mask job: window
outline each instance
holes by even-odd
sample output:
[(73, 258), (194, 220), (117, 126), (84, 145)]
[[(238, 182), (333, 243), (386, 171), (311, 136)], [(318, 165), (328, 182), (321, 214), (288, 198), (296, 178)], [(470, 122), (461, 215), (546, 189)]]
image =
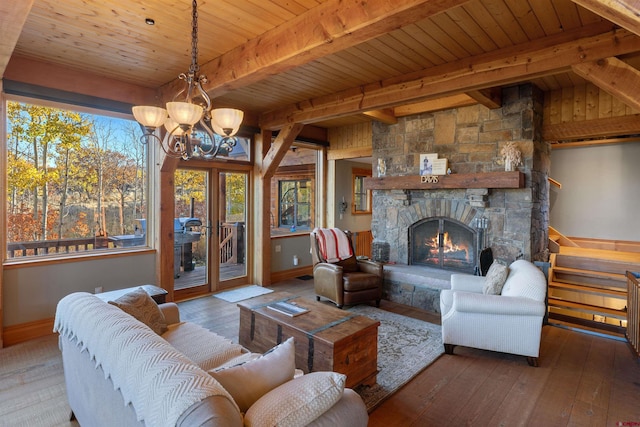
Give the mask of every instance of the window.
[(279, 226), (292, 229), (309, 229), (311, 224), (311, 203), (312, 197), (311, 180), (283, 180), (279, 182)]
[(352, 214), (367, 214), (371, 213), (371, 191), (364, 188), (364, 179), (372, 176), (371, 170), (365, 169), (352, 169), (353, 192), (352, 195), (353, 200), (352, 209)]
[(145, 146), (140, 143), (141, 129), (134, 121), (95, 114), (83, 113), (67, 109), (13, 101), (7, 101), (7, 168), (6, 223), (7, 258), (28, 257), (50, 254), (71, 253), (146, 245), (147, 165)]

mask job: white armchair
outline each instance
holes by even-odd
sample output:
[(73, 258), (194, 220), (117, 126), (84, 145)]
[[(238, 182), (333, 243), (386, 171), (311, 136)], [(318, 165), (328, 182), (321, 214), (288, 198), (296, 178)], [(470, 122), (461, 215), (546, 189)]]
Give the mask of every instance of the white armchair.
[(451, 279), (451, 290), (442, 290), (440, 304), (442, 319), (442, 335), (446, 354), (453, 354), (453, 348), (457, 345), (526, 356), (530, 366), (538, 366), (538, 360), (542, 326), (546, 310), (545, 300), (547, 287), (545, 277), (542, 271), (529, 261), (518, 260), (509, 265), (507, 277), (500, 295), (483, 294), (486, 277), (463, 274), (452, 274)]

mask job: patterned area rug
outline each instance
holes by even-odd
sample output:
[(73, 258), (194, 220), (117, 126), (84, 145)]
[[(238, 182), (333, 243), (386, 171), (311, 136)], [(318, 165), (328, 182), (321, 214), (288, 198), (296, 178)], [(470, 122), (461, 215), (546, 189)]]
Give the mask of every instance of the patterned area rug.
[(266, 294), (273, 292), (273, 290), (265, 288), (261, 286), (253, 285), (249, 286), (243, 287), (215, 294), (212, 296), (228, 302), (233, 303), (258, 296)]
[(419, 373), (444, 353), (440, 326), (382, 310), (369, 306), (362, 305), (352, 307), (348, 310), (381, 322), (378, 331), (378, 368), (377, 383), (373, 386), (359, 386), (354, 389), (363, 399), (370, 413), (388, 397)]

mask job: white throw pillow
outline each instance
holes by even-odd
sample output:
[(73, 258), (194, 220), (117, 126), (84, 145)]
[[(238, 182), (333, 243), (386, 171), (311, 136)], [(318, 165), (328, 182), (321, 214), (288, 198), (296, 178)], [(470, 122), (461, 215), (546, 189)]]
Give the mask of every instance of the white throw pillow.
[(483, 293), (491, 295), (500, 295), (503, 287), (507, 278), (509, 270), (507, 266), (500, 263), (495, 260), (491, 265), (487, 273), (483, 287)]
[(258, 358), (239, 365), (219, 370), (209, 370), (209, 374), (221, 384), (233, 397), (241, 412), (245, 412), (259, 399), (265, 394), (284, 383), (293, 379), (295, 372), (295, 353), (294, 338), (292, 337)]
[(245, 416), (244, 423), (246, 427), (300, 427), (308, 425), (332, 407), (339, 401), (343, 394), (346, 379), (346, 375), (333, 372), (313, 372), (290, 381), (276, 388), (262, 397), (250, 407)]

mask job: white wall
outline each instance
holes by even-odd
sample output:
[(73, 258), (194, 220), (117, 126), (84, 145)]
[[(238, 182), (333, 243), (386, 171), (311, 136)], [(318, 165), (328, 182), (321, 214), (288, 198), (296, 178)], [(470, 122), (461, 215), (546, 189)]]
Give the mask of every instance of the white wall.
[[(371, 214), (360, 214), (354, 215), (351, 213), (353, 200), (352, 189), (352, 169), (360, 169), (371, 168), (370, 164), (361, 163), (350, 161), (341, 160), (336, 162), (336, 172), (335, 181), (331, 183), (331, 178), (329, 178), (329, 185), (335, 185), (335, 227), (353, 232), (371, 230)], [(346, 211), (340, 219), (339, 207), (343, 197), (348, 205)]]
[[(296, 235), (285, 237), (271, 239), (271, 272), (277, 272), (312, 265), (312, 258), (310, 252), (310, 238), (308, 233), (303, 235)], [(293, 260), (295, 254), (298, 258), (298, 266), (294, 265)]]
[(147, 253), (101, 258), (79, 259), (67, 262), (34, 264), (17, 266), (4, 270), (3, 287), (4, 327), (43, 319), (54, 318), (57, 302), (69, 293), (82, 291), (93, 293), (96, 287), (102, 286), (104, 292), (145, 284), (155, 284), (155, 253)]
[(550, 225), (566, 236), (631, 241), (640, 241), (640, 141), (618, 144), (551, 150), (551, 177), (562, 184), (561, 190), (552, 185), (550, 191)]

